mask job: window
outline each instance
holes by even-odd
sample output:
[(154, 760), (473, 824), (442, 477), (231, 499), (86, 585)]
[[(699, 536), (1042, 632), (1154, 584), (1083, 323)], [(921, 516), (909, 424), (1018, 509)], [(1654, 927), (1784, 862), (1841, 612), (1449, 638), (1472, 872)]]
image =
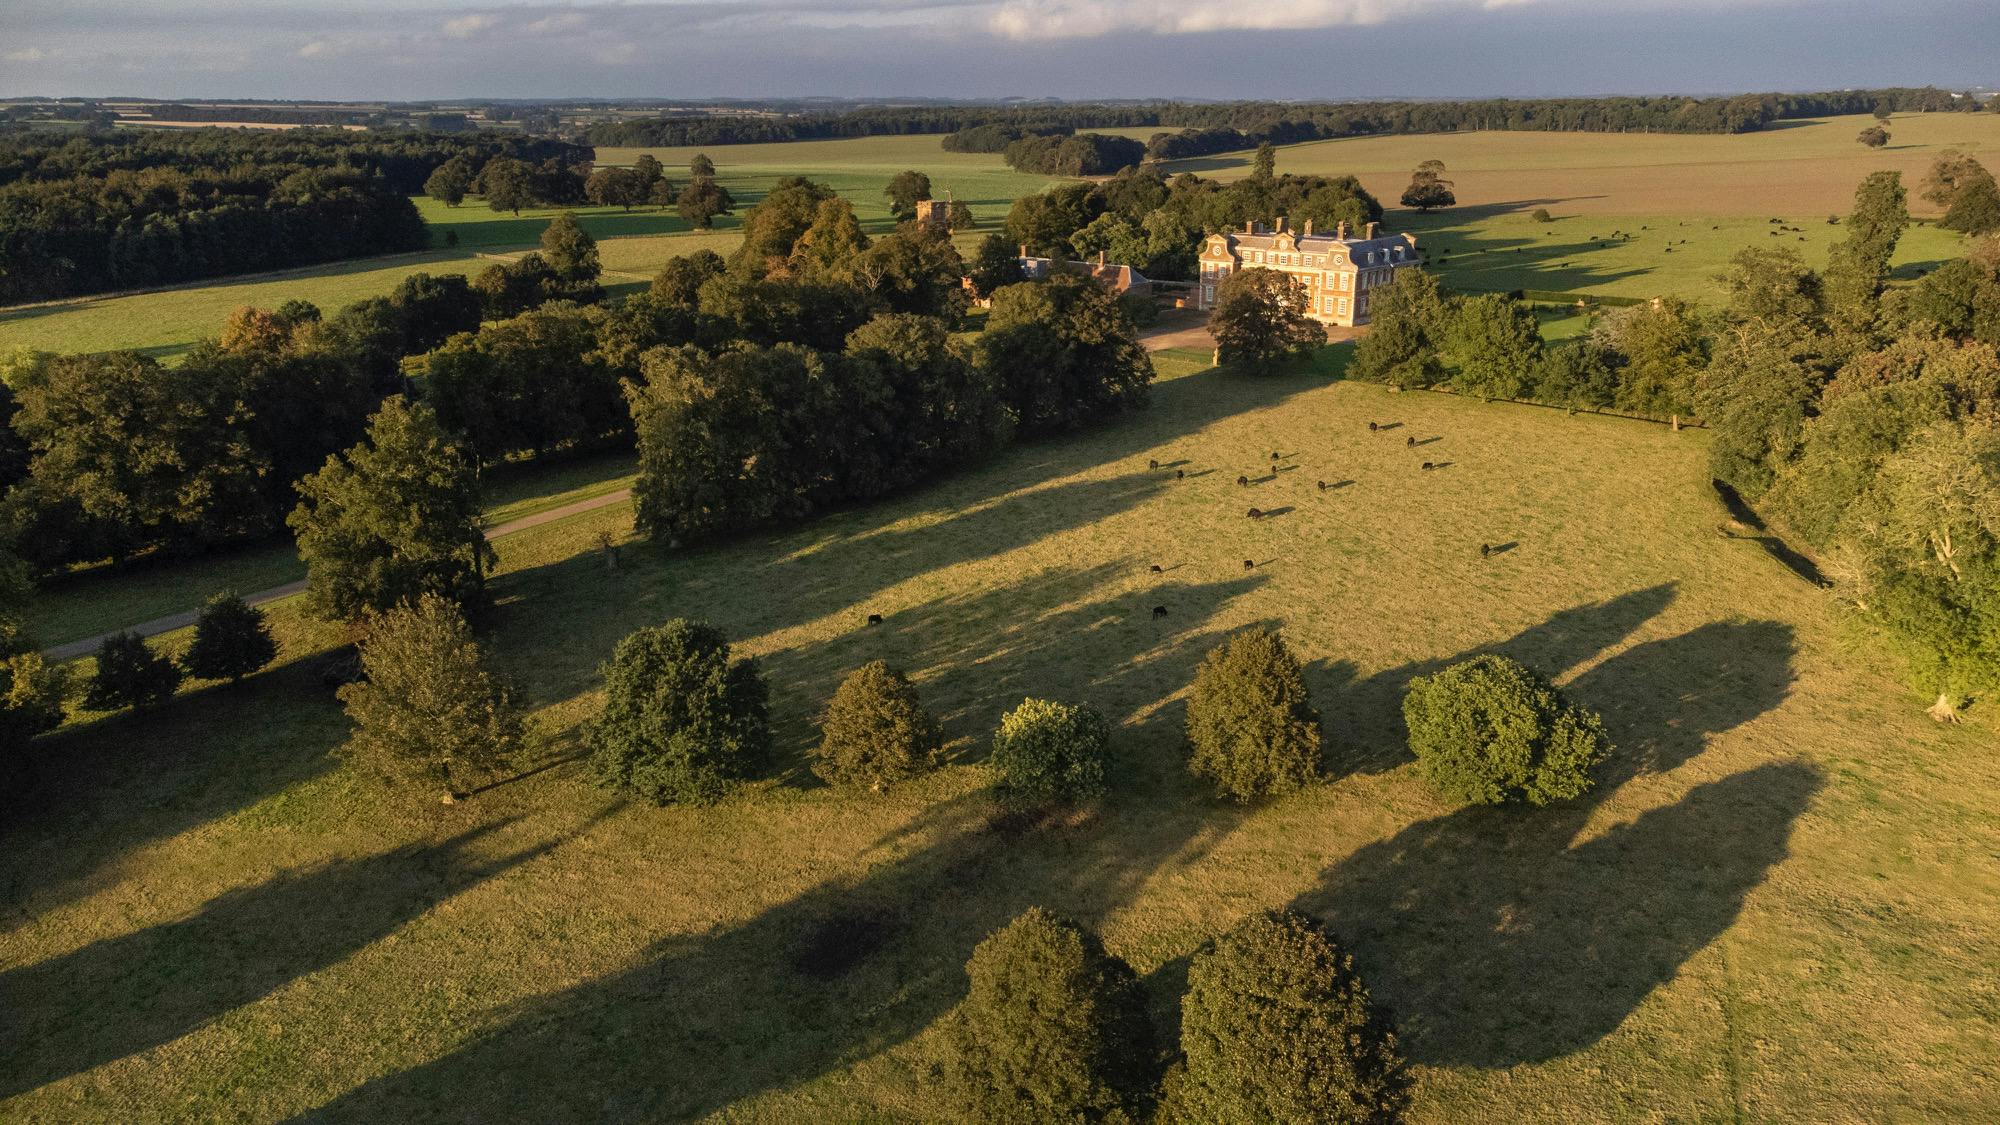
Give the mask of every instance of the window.
[(1345, 297), (1338, 300), (1338, 314), (1344, 316), (1348, 313), (1349, 301)]

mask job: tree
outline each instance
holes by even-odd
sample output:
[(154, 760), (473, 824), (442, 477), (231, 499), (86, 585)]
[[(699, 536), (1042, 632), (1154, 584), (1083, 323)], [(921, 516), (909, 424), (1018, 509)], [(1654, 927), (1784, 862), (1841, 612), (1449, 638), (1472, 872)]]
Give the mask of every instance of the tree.
[(1239, 632), (1209, 652), (1196, 672), (1187, 709), (1186, 728), (1192, 774), (1214, 783), (1220, 795), (1245, 803), (1299, 789), (1317, 776), (1322, 748), (1319, 715), (1310, 702), (1300, 665), (1275, 631), (1256, 629)]
[(1538, 806), (1578, 796), (1591, 789), (1590, 771), (1610, 753), (1599, 717), (1569, 703), (1553, 686), (1524, 666), (1506, 657), (1486, 654), (1412, 680), (1402, 705), (1411, 748), (1423, 776), (1438, 790), (1451, 798), (1489, 805), (1522, 800)]
[(543, 231), (540, 238), (541, 256), (563, 287), (562, 297), (591, 304), (602, 296), (597, 284), (602, 271), (597, 243), (578, 223), (573, 213), (565, 211), (555, 217)]
[(836, 197), (823, 200), (818, 204), (812, 224), (798, 237), (789, 255), (789, 269), (792, 275), (809, 282), (846, 285), (854, 284), (859, 271), (862, 255), (870, 245), (848, 201)]
[(263, 613), (232, 592), (222, 592), (214, 595), (205, 603), (196, 621), (194, 640), (183, 657), (183, 665), (188, 675), (198, 678), (237, 681), (269, 664), (276, 656), (277, 650)]
[(1401, 198), (1402, 206), (1417, 208), (1422, 213), (1435, 208), (1452, 206), (1456, 204), (1452, 181), (1442, 178), (1446, 168), (1440, 160), (1431, 159), (1421, 163), (1413, 173), (1411, 181)]
[(1958, 722), (1960, 700), (2000, 690), (2000, 640), (1989, 625), (2000, 609), (2000, 427), (1987, 419), (1934, 421), (1890, 454), (1842, 524), (1835, 549), (1859, 571), (1865, 587), (1863, 608), (1885, 627), (1892, 643), (1902, 652), (1914, 683), (1937, 696), (1928, 713), (1939, 722)]
[(14, 762), (32, 737), (60, 725), (70, 682), (67, 668), (47, 665), (39, 651), (39, 643), (25, 630), (22, 619), (34, 591), (28, 567), (6, 543), (0, 542), (0, 763)]
[(707, 157), (705, 153), (697, 153), (691, 158), (689, 167), (691, 178), (696, 180), (713, 179), (716, 174), (716, 168), (711, 159)]
[(678, 214), (694, 228), (700, 230), (710, 229), (716, 216), (730, 214), (734, 207), (734, 202), (727, 190), (713, 180), (697, 178), (682, 189), (676, 202)]
[(261, 487), (270, 462), (249, 440), (252, 419), (243, 401), (244, 384), (234, 372), (219, 379), (202, 365), (167, 367), (133, 351), (54, 357), (27, 367), (13, 391), (19, 405), (12, 426), (33, 453), (28, 478), (13, 490), (8, 503), (37, 520), (18, 540), (36, 566), (125, 557), (150, 547), (194, 550), (253, 537), (270, 530), (273, 514)]
[(990, 298), (998, 289), (1023, 281), (1017, 248), (1009, 243), (1003, 235), (995, 233), (986, 236), (980, 243), (968, 273), (977, 295), (983, 299)]
[(883, 192), (889, 201), (892, 216), (898, 221), (908, 221), (916, 215), (916, 202), (931, 200), (932, 188), (928, 175), (920, 171), (907, 170), (894, 175)]
[(831, 188), (800, 176), (781, 178), (745, 215), (742, 224), (743, 240), (731, 257), (732, 267), (750, 278), (760, 278), (789, 259), (798, 242), (820, 217), (822, 204), (838, 197)]
[(495, 319), (508, 318), (532, 309), (563, 289), (563, 283), (539, 252), (530, 252), (512, 261), (497, 263), (481, 271), (471, 282), (470, 289), (480, 298), (483, 315)]
[(1966, 188), (1978, 182), (1992, 182), (1993, 175), (1970, 154), (1953, 147), (1942, 151), (1934, 160), (1920, 187), (1921, 197), (1942, 211), (1948, 211)]
[(1410, 1082), (1396, 1034), (1386, 1014), (1376, 1008), (1348, 953), (1309, 918), (1287, 911), (1255, 914), (1192, 957), (1182, 1006), (1181, 1045), (1186, 1067), (1167, 1084), (1162, 1117), (1171, 1122), (1313, 1122), (1334, 1125), (1372, 1125), (1399, 1121), (1408, 1106)]
[(1889, 272), (1891, 258), (1909, 218), (1899, 172), (1878, 172), (1868, 175), (1857, 189), (1854, 207), (1843, 224), (1848, 236), (1832, 248), (1824, 278), (1830, 316), (1837, 331), (1863, 339), (1878, 319), (1880, 298)]
[(585, 729), (598, 779), (607, 786), (636, 794), (658, 805), (712, 803), (765, 762), (770, 748), (768, 689), (755, 660), (731, 658), (731, 647), (718, 628), (677, 618), (661, 626), (642, 628), (622, 639), (603, 671), (606, 695), (604, 710)]
[(424, 192), (432, 198), (444, 203), (449, 207), (457, 207), (472, 187), (475, 179), (475, 172), (468, 158), (462, 153), (448, 159), (434, 170), (424, 184)]
[(991, 310), (976, 347), (979, 365), (1008, 407), (1020, 433), (1040, 436), (1079, 428), (1145, 405), (1153, 372), (1151, 361), (1115, 300), (1092, 281), (1060, 273), (1044, 282), (1026, 282), (1001, 288), (994, 293)]
[(518, 216), (523, 207), (533, 207), (537, 201), (534, 188), (534, 172), (524, 161), (508, 157), (496, 157), (486, 163), (478, 177), (478, 187), (493, 211), (508, 211)]
[(1386, 383), (1406, 389), (1431, 386), (1443, 375), (1436, 354), (1450, 324), (1449, 299), (1437, 277), (1422, 269), (1404, 269), (1393, 272), (1390, 283), (1370, 292), (1370, 330), (1357, 343), (1346, 374), (1357, 380)]
[(967, 270), (948, 233), (933, 226), (907, 226), (875, 241), (859, 258), (854, 279), (880, 306), (892, 312), (941, 317), (955, 324), (970, 303), (961, 281)]
[(1957, 197), (1938, 225), (1943, 228), (1971, 235), (1981, 235), (2000, 230), (2000, 186), (1989, 176), (1969, 184)]
[(1822, 281), (1805, 263), (1798, 253), (1789, 247), (1750, 247), (1739, 251), (1731, 259), (1731, 269), (1720, 278), (1728, 298), (1728, 316), (1738, 324), (1754, 324), (1788, 334), (1810, 333), (1822, 329), (1825, 309)]
[(1309, 315), (1309, 293), (1299, 282), (1282, 272), (1253, 266), (1233, 273), (1218, 287), (1215, 306), (1209, 318), (1209, 329), (1217, 344), (1218, 357), (1223, 364), (1238, 364), (1255, 373), (1268, 373), (1289, 360), (1305, 358), (1327, 341), (1324, 327)]
[(471, 461), (443, 434), (433, 409), (392, 398), (371, 418), (366, 441), (329, 460), (320, 471), (299, 481), (302, 502), (288, 519), (307, 569), (306, 606), (315, 616), (351, 622), (369, 611), (384, 612), (402, 602), (431, 592), (475, 607), (484, 600), (484, 575), (498, 558), (481, 531), (477, 476)]
[(1535, 373), (1531, 392), (1537, 400), (1555, 405), (1594, 409), (1611, 406), (1615, 400), (1617, 387), (1616, 374), (1604, 350), (1585, 338), (1545, 348)]
[(1275, 145), (1269, 142), (1264, 142), (1258, 145), (1253, 157), (1251, 179), (1260, 182), (1269, 182), (1275, 178), (1275, 167), (1277, 152)]
[(651, 282), (649, 291), (652, 298), (666, 306), (691, 310), (698, 307), (700, 287), (709, 280), (724, 273), (727, 267), (721, 256), (711, 250), (703, 249), (690, 254), (670, 258)]
[(446, 804), (466, 795), (474, 782), (505, 766), (524, 742), (524, 721), (509, 689), (492, 674), (457, 604), (436, 594), (424, 593), (381, 614), (370, 614), (358, 652), (364, 679), (344, 686), (337, 692), (353, 725), (350, 750), (401, 781), (438, 787)]
[(1718, 339), (1713, 363), (1698, 378), (1694, 407), (1710, 428), (1709, 465), (1712, 477), (1733, 487), (1745, 500), (1756, 501), (1773, 486), (1780, 471), (1798, 457), (1804, 441), (1804, 428), (1824, 384), (1823, 374), (1798, 354), (1796, 338), (1761, 321), (1749, 321)]
[(1614, 405), (1632, 413), (1661, 417), (1692, 412), (1695, 381), (1706, 362), (1706, 340), (1699, 315), (1693, 307), (1677, 298), (1657, 298), (1644, 304), (1611, 310), (1593, 327), (1591, 341), (1617, 360), (1620, 368)]
[(1102, 714), (1086, 706), (1029, 698), (1005, 716), (993, 736), (989, 765), (997, 772), (995, 795), (1002, 805), (1017, 811), (1033, 811), (1053, 805), (1088, 804), (1105, 793), (1109, 727)]
[(1124, 1121), (1136, 1107), (1154, 1045), (1141, 991), (1130, 965), (1106, 952), (1097, 936), (1036, 906), (979, 943), (967, 963), (969, 994), (943, 1021), (937, 1068), (948, 1113), (955, 1119), (1009, 1125), (1033, 1125), (1054, 1121)]
[(1532, 385), (1543, 352), (1538, 320), (1527, 307), (1503, 294), (1480, 294), (1460, 301), (1452, 316), (1448, 336), (1450, 351), (1460, 367), (1452, 383), (1459, 392), (1491, 399), (1512, 399), (1522, 397)]
[(1546, 224), (1554, 222), (1554, 218), (1550, 212), (1545, 208), (1535, 208), (1530, 215), (1531, 220), (1537, 223)]
[(815, 751), (814, 773), (831, 784), (883, 790), (892, 783), (912, 778), (934, 767), (941, 748), (941, 737), (934, 719), (923, 709), (914, 685), (883, 661), (875, 660), (854, 671), (840, 684), (821, 719), (822, 737)]
[(947, 225), (950, 231), (957, 232), (976, 228), (978, 224), (970, 206), (963, 201), (954, 199), (949, 202), (947, 208)]
[(634, 187), (641, 200), (651, 200), (658, 185), (663, 182), (664, 168), (660, 161), (649, 153), (642, 153), (634, 160), (630, 170), (635, 179)]
[(629, 169), (603, 167), (595, 169), (585, 181), (584, 191), (587, 200), (601, 206), (619, 206), (626, 211), (648, 200), (651, 185)]
[(1890, 139), (1890, 133), (1880, 125), (1874, 125), (1863, 129), (1857, 136), (1858, 142), (1870, 148), (1881, 148), (1887, 145)]
[(120, 632), (104, 638), (97, 649), (95, 671), (86, 692), (85, 707), (102, 711), (148, 707), (171, 698), (183, 679), (181, 670), (171, 659), (152, 650), (140, 636), (130, 632)]

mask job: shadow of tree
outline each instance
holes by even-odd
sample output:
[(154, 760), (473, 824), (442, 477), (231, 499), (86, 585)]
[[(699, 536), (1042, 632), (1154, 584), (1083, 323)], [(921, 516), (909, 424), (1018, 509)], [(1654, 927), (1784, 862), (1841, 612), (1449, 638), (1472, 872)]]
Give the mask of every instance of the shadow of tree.
[[(1793, 630), (1780, 623), (1755, 621), (1709, 623), (1682, 635), (1636, 645), (1581, 674), (1567, 688), (1574, 700), (1602, 711), (1616, 749), (1588, 799), (1546, 809), (1467, 807), (1414, 825), (1335, 864), (1295, 906), (1322, 917), (1354, 950), (1377, 996), (1397, 1011), (1411, 1057), (1426, 1064), (1505, 1067), (1557, 1058), (1588, 1046), (1617, 1028), (1648, 995), (1733, 922), (1747, 896), (1786, 855), (1791, 828), (1822, 782), (1816, 769), (1802, 762), (1771, 763), (1693, 788), (1683, 799), (1577, 842), (1598, 804), (1640, 772), (1670, 770), (1700, 753), (1708, 737), (1754, 719), (1782, 702), (1792, 685)], [(1672, 587), (1658, 587), (1569, 611), (1496, 647), (1548, 673), (1557, 674), (1625, 635), (1666, 604)], [(1382, 687), (1407, 683), (1410, 672), (1398, 669)]]
[[(1202, 613), (1247, 590), (1257, 579), (1178, 588), (1171, 596), (1184, 611), (1172, 629), (1152, 621), (1137, 597), (1071, 598), (1104, 578), (1102, 571), (1042, 576), (900, 613), (876, 630), (772, 657), (774, 674), (823, 695), (840, 674), (878, 653), (903, 651), (948, 732), (983, 735), (998, 717), (995, 702), (1033, 693), (1089, 701), (1115, 722), (1118, 788), (1096, 815), (1023, 830), (998, 817), (984, 789), (931, 807), (857, 856), (861, 874), (831, 880), (748, 920), (707, 934), (663, 938), (636, 967), (498, 1013), (498, 1025), (450, 1055), (359, 1088), (307, 1117), (317, 1120), (394, 1120), (428, 1116), (448, 1106), (453, 1117), (499, 1120), (532, 1105), (539, 1121), (695, 1118), (759, 1093), (791, 1087), (910, 1039), (962, 998), (964, 962), (979, 939), (1029, 906), (1041, 904), (1095, 926), (1128, 901), (1163, 866), (1193, 863), (1233, 830), (1243, 814), (1197, 797), (1170, 733), (1181, 721), (1180, 709), (1166, 705), (1221, 633), (1200, 627)], [(1141, 746), (1174, 748), (1172, 754), (1134, 755)], [(1102, 670), (1085, 683), (1075, 677), (1077, 666)]]
[(185, 919), (97, 942), (67, 954), (0, 974), (0, 1007), (8, 1016), (12, 1047), (0, 1077), (0, 1097), (11, 1096), (173, 1040), (206, 1022), (355, 952), (445, 900), (549, 849), (550, 843), (489, 860), (476, 855), (481, 839), (504, 825), (470, 829), (438, 844), (411, 845), (357, 860), (340, 861), (222, 894)]

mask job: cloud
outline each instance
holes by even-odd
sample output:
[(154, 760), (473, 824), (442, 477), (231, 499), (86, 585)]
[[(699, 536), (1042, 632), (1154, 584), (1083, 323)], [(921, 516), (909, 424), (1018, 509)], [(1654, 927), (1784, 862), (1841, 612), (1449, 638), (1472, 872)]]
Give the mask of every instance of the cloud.
[(472, 38), (496, 26), (501, 22), (499, 15), (476, 13), (446, 20), (440, 28), (446, 36), (459, 39), (467, 39)]
[(316, 40), (307, 43), (297, 49), (295, 53), (296, 57), (306, 59), (322, 57), (332, 53), (333, 45), (324, 40)]
[(48, 56), (40, 47), (31, 47), (11, 51), (0, 57), (9, 62), (24, 63), (32, 63), (41, 61)]
[(1191, 4), (1178, 0), (1003, 0), (987, 21), (997, 34), (1016, 40), (1090, 38), (1120, 31), (1148, 31), (1158, 34), (1192, 34), (1236, 30), (1296, 30), (1356, 26), (1377, 26), (1398, 20), (1454, 11), (1477, 11), (1530, 6), (1544, 0), (1271, 0), (1258, 4)]
[(565, 12), (546, 16), (523, 25), (519, 29), (528, 34), (540, 35), (555, 34), (576, 30), (584, 26), (587, 21), (582, 14), (574, 12)]

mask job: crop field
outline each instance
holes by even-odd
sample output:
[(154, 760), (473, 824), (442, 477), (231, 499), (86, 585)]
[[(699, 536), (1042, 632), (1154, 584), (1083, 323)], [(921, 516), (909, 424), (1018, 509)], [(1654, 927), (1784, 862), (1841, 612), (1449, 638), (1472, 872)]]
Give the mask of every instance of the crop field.
[[(1292, 904), (1325, 917), (1399, 1021), (1418, 1075), (1414, 1120), (1978, 1120), (1999, 1105), (1999, 802), (1990, 781), (1990, 727), (1939, 728), (1851, 637), (1830, 598), (1751, 541), (1719, 538), (1700, 431), (1294, 376), (1248, 379), (1169, 351), (1149, 409), (1093, 434), (1015, 447), (982, 466), (907, 496), (713, 549), (671, 552), (629, 543), (611, 570), (597, 535), (629, 536), (630, 508), (607, 508), (503, 539), (491, 652), (533, 703), (543, 747), (493, 787), (451, 807), (389, 788), (337, 753), (347, 725), (322, 675), (338, 633), (276, 608), (282, 663), (237, 687), (196, 690), (146, 716), (87, 716), (36, 748), (42, 797), (1, 829), (0, 870), (17, 907), (0, 933), (0, 995), (15, 1046), (0, 1062), (0, 1116), (8, 1119), (895, 1120), (923, 1118), (929, 1029), (961, 993), (972, 944), (1030, 904), (1044, 904), (1093, 925), (1140, 971), (1159, 1020), (1170, 1025), (1189, 952), (1251, 910)], [(596, 667), (629, 630), (681, 615), (711, 620), (760, 660), (771, 682), (779, 752), (766, 780), (712, 809), (651, 809), (593, 787), (576, 735), (599, 701)], [(1589, 798), (1551, 809), (1454, 809), (1421, 787), (1399, 744), (1398, 700), (1410, 677), (1490, 649), (1527, 661), (1603, 713), (1618, 750)], [(1185, 776), (1179, 730), (1184, 689), (1201, 654), (1235, 628), (1279, 625), (1303, 662), (1329, 734), (1326, 783), (1263, 808), (1216, 805)], [(1098, 815), (1022, 829), (992, 817), (980, 761), (998, 715), (1030, 693), (1089, 702), (1115, 723), (1114, 793)], [(846, 671), (879, 656), (908, 670), (953, 741), (945, 770), (882, 796), (829, 791), (804, 769), (815, 715)]]

